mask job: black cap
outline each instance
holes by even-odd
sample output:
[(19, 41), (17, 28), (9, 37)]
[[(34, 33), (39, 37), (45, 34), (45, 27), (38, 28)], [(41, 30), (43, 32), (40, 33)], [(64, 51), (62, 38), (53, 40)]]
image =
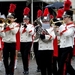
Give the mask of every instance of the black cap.
[(57, 26), (61, 26), (63, 22), (62, 19), (63, 18), (54, 18), (53, 20), (53, 24), (55, 24)]
[(73, 15), (73, 11), (72, 10), (69, 10), (65, 11), (63, 16), (71, 16), (72, 18)]

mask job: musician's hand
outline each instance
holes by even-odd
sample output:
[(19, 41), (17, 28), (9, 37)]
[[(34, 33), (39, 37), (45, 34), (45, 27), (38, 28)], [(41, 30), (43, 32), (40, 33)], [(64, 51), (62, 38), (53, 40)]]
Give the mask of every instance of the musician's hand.
[(28, 25), (24, 24), (24, 27), (27, 28), (27, 26)]
[(42, 40), (45, 39), (45, 35), (44, 34), (40, 34), (40, 37)]
[(2, 31), (4, 29), (1, 25), (0, 27), (0, 31)]
[(35, 27), (36, 32), (38, 32), (39, 27), (37, 27), (39, 26)]
[(62, 24), (61, 22), (57, 22), (59, 23), (55, 23), (55, 25), (60, 27)]
[(34, 26), (37, 26), (38, 24), (35, 20), (33, 23)]

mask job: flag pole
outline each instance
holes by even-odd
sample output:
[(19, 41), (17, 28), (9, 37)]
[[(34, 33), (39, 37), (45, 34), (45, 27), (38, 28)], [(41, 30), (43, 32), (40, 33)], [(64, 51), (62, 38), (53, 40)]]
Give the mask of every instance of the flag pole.
[(33, 0), (31, 0), (31, 24), (33, 24)]

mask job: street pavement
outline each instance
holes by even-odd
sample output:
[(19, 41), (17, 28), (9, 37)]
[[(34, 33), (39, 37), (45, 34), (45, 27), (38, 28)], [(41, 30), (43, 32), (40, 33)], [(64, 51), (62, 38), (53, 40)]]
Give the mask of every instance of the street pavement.
[[(36, 72), (36, 66), (37, 68), (36, 64), (35, 59), (30, 59), (29, 64), (29, 75), (41, 75), (40, 72)], [(21, 57), (20, 58), (19, 56), (18, 61), (17, 69), (15, 69), (15, 74), (13, 75), (23, 75), (23, 69)], [(2, 67), (0, 67), (1, 68), (0, 73), (0, 75), (5, 75), (4, 66), (2, 64)], [(72, 60), (72, 65), (75, 69), (75, 56)]]
[[(35, 59), (30, 59), (29, 64), (29, 75), (40, 75), (40, 72), (37, 73), (36, 70), (36, 66), (37, 68), (36, 64)], [(17, 69), (15, 69), (15, 71), (14, 75), (23, 75), (23, 67), (21, 57), (18, 57)], [(1, 68), (0, 66), (1, 70), (0, 71), (0, 75), (5, 75), (5, 71), (4, 66), (3, 64)]]

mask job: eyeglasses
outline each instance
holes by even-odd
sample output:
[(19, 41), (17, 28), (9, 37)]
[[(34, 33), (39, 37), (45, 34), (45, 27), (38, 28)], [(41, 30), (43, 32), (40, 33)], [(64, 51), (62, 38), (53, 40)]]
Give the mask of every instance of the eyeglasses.
[(6, 18), (13, 19), (14, 19), (14, 17), (8, 17)]
[(63, 16), (63, 18), (69, 18), (71, 16), (66, 15), (68, 16)]
[(67, 16), (66, 16), (62, 18), (67, 18)]

